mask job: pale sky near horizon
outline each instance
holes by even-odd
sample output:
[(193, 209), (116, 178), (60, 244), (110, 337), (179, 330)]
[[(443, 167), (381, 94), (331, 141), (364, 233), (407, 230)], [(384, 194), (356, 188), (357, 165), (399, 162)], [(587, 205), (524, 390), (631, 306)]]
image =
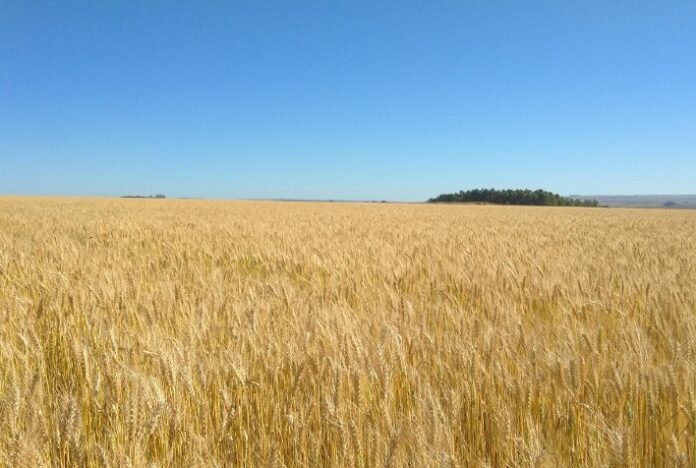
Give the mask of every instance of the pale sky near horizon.
[(696, 193), (696, 2), (645, 1), (415, 2), (370, 1), (80, 2), (0, 1), (0, 194), (120, 195), (165, 193), (169, 196), (225, 198), (281, 198), (422, 200), (440, 193), (477, 187), (546, 189), (564, 194), (613, 194)]

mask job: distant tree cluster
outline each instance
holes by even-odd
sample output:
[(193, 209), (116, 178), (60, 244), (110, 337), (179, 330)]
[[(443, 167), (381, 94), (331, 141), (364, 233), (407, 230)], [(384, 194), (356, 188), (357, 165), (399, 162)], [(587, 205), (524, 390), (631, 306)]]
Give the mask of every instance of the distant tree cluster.
[(442, 194), (434, 198), (428, 200), (429, 203), (445, 203), (468, 202), (488, 203), (506, 205), (532, 205), (555, 206), (577, 206), (594, 207), (598, 206), (598, 200), (585, 200), (566, 197), (550, 192), (543, 190), (513, 189), (498, 190), (494, 189), (475, 189), (471, 190), (455, 192), (455, 193)]
[(167, 197), (166, 196), (162, 194), (158, 194), (156, 195), (146, 195), (148, 196), (142, 195), (128, 195), (120, 197), (122, 198), (148, 198), (153, 199), (151, 198), (160, 199), (164, 199)]

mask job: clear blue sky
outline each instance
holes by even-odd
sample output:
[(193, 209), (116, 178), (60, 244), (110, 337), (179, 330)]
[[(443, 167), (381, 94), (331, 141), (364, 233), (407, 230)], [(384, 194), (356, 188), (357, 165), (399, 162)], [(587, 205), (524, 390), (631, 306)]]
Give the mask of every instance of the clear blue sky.
[(696, 1), (658, 1), (432, 1), (414, 2), (368, 1), (227, 2), (121, 1), (48, 2), (0, 0), (0, 193), (107, 195), (164, 193), (173, 196), (232, 198), (277, 197), (418, 200), (446, 191), (482, 186), (543, 188), (565, 194), (696, 193)]

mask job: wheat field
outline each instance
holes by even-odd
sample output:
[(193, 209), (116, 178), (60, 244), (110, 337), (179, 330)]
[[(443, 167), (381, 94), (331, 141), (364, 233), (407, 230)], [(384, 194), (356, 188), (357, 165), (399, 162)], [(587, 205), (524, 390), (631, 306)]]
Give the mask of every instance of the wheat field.
[(696, 464), (696, 212), (575, 208), (43, 198), (3, 197), (0, 202), (0, 466), (272, 466), (303, 467), (692, 466)]

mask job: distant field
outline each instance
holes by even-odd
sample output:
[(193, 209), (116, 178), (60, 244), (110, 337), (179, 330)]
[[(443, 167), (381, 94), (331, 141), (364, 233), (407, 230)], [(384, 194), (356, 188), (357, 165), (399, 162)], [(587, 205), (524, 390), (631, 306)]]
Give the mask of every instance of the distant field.
[(0, 198), (0, 466), (453, 466), (695, 466), (696, 455), (696, 212), (672, 210), (267, 202), (218, 202), (187, 200)]
[(591, 196), (576, 196), (582, 199), (596, 199), (602, 205), (613, 207), (667, 207), (675, 209), (696, 209), (696, 195), (595, 195)]

